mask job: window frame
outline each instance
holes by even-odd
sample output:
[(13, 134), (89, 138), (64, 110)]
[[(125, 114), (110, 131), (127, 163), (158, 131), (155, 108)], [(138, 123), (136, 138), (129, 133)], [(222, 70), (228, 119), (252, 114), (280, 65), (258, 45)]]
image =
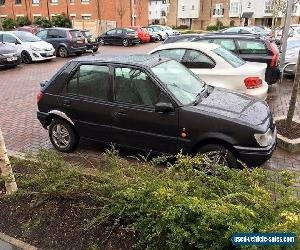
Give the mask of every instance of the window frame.
[(215, 43), (215, 40), (232, 40), (235, 47), (235, 50), (231, 51), (232, 50), (228, 50), (237, 55), (239, 54), (239, 52), (238, 44), (235, 38), (213, 38), (212, 40), (214, 41), (211, 43), (214, 43), (222, 47), (220, 44)]
[(190, 49), (185, 49), (185, 55), (184, 53), (182, 64), (187, 63), (186, 58), (187, 60), (187, 57), (191, 51), (195, 51), (203, 55), (209, 59), (210, 60), (211, 60), (214, 65), (215, 66), (211, 68), (207, 68), (191, 67), (187, 67), (190, 69), (213, 69), (215, 68), (217, 64), (215, 60), (211, 57), (202, 51), (201, 51), (197, 49), (188, 48)]
[[(112, 67), (110, 64), (102, 63), (78, 63), (73, 69), (68, 76), (68, 78), (66, 79), (61, 92), (61, 95), (71, 98), (78, 98), (84, 101), (90, 101), (100, 103), (113, 103), (113, 84)], [(108, 100), (100, 99), (96, 97), (81, 95), (77, 92), (76, 94), (74, 93), (68, 93), (67, 90), (67, 86), (72, 78), (73, 78), (73, 76), (79, 72), (81, 66), (84, 66), (82, 65), (101, 66), (108, 67), (109, 83), (109, 85), (107, 89), (107, 94)]]
[[(269, 55), (269, 51), (268, 48), (264, 42), (259, 40), (260, 41), (245, 39), (241, 38), (237, 38), (236, 41), (236, 46), (238, 53), (238, 55)], [(253, 42), (259, 42), (263, 44), (265, 48), (265, 53), (241, 53), (241, 49), (239, 41), (244, 41), (248, 42), (246, 41)]]

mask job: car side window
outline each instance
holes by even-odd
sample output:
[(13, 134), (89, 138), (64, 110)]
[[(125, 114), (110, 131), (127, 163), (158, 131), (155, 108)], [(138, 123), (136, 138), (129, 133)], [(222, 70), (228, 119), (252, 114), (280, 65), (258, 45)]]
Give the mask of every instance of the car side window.
[(59, 38), (66, 38), (67, 36), (66, 31), (64, 30), (60, 30), (58, 33)]
[(42, 39), (46, 39), (47, 37), (47, 30), (43, 30), (39, 32), (35, 35)]
[(112, 35), (116, 33), (116, 30), (114, 29), (115, 30), (111, 30), (107, 32), (108, 35)]
[(59, 37), (58, 30), (49, 30), (48, 33), (48, 38), (58, 38)]
[(110, 84), (109, 75), (109, 67), (105, 66), (95, 65), (81, 65), (80, 67), (73, 76), (68, 83), (66, 87), (66, 93), (73, 94), (95, 98), (102, 100), (108, 100), (109, 82)]
[(238, 42), (239, 50), (240, 54), (267, 54), (267, 49), (265, 45), (262, 41), (244, 40), (238, 40)]
[(115, 101), (120, 102), (138, 105), (149, 106), (153, 106), (158, 103), (161, 95), (161, 90), (155, 85), (147, 74), (138, 69), (130, 68), (115, 68)]
[(215, 63), (211, 58), (199, 51), (193, 50), (187, 50), (187, 52), (184, 58), (183, 63), (186, 67), (191, 68), (208, 68), (210, 69), (215, 67)]
[(163, 56), (161, 57), (166, 57), (174, 59), (180, 62), (182, 61), (186, 51), (185, 49), (165, 49), (167, 50), (162, 50), (154, 52), (153, 54)]
[(116, 31), (116, 35), (117, 34), (119, 35), (123, 33), (123, 30), (119, 29)]
[(224, 31), (224, 33), (238, 33), (240, 30), (241, 29), (237, 27), (235, 28), (230, 28)]
[(236, 49), (236, 47), (233, 39), (215, 39), (214, 42), (215, 43), (219, 45), (225, 49), (229, 50), (230, 51), (235, 51)]
[(16, 39), (15, 37), (9, 34), (3, 34), (3, 42), (8, 43), (15, 43)]

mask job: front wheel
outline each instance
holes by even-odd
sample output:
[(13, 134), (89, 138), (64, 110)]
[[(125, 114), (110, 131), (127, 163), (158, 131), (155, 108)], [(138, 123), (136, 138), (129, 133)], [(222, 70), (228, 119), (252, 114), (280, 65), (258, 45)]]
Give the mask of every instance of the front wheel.
[(52, 144), (58, 151), (65, 152), (69, 152), (73, 151), (76, 147), (78, 143), (79, 139), (72, 126), (67, 122), (61, 119), (55, 119), (57, 118), (53, 119), (49, 127), (49, 134), (50, 140)]
[(122, 42), (124, 47), (128, 47), (129, 46), (129, 42), (128, 39), (123, 39), (123, 41)]
[(237, 158), (235, 156), (231, 150), (219, 144), (208, 144), (201, 147), (198, 151), (198, 153), (203, 155), (207, 159), (208, 163), (215, 164), (228, 167), (234, 168), (238, 168)]
[(32, 59), (30, 55), (27, 51), (23, 51), (21, 54), (22, 62), (26, 64), (30, 64), (32, 61)]

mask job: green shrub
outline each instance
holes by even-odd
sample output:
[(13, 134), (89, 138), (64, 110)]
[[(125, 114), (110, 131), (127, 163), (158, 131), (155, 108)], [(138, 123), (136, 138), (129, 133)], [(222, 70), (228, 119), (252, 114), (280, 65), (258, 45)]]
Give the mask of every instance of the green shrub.
[(4, 30), (11, 30), (15, 28), (16, 24), (16, 23), (13, 19), (9, 17), (5, 17), (2, 22), (2, 26)]
[(187, 25), (181, 25), (173, 28), (176, 29), (180, 29), (185, 30), (191, 28)]
[(300, 236), (300, 200), (295, 195), (295, 184), (298, 174), (289, 171), (273, 172), (258, 168), (254, 169), (230, 169), (220, 166), (208, 165), (206, 158), (202, 156), (190, 157), (179, 154), (174, 164), (168, 163), (165, 169), (161, 169), (161, 164), (166, 158), (156, 158), (149, 162), (142, 160), (137, 164), (118, 157), (116, 150), (110, 150), (105, 152), (102, 159), (102, 171), (95, 171), (91, 174), (81, 168), (67, 163), (58, 154), (41, 151), (36, 162), (29, 164), (25, 174), (17, 175), (20, 195), (29, 193), (40, 194), (45, 199), (90, 199), (95, 204), (102, 208), (97, 216), (84, 227), (88, 228), (107, 221), (115, 227), (124, 227), (128, 230), (133, 230), (139, 237), (138, 247), (150, 249), (231, 249), (231, 235), (236, 232), (294, 232)]
[(52, 25), (56, 27), (65, 27), (70, 28), (71, 26), (71, 22), (69, 18), (63, 13), (64, 14), (58, 15), (53, 17), (51, 21), (52, 21)]
[(47, 19), (43, 17), (39, 16), (37, 18), (36, 16), (34, 20), (34, 24), (35, 24), (44, 28), (48, 28), (52, 27), (52, 26), (51, 22)]
[(29, 19), (27, 18), (29, 17), (19, 16), (16, 18), (16, 26), (19, 27), (24, 27), (22, 26), (30, 25), (31, 23)]

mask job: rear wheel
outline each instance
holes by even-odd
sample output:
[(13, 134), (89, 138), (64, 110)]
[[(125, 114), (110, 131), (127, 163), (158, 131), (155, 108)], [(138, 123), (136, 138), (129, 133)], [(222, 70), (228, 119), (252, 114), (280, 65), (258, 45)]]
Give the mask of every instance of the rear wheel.
[(129, 42), (128, 39), (123, 39), (122, 44), (124, 45), (122, 46), (128, 47), (129, 46)]
[(23, 51), (21, 54), (22, 62), (26, 64), (28, 64), (32, 62), (32, 59), (30, 55), (27, 51)]
[(208, 162), (212, 164), (216, 164), (218, 165), (225, 166), (233, 168), (238, 168), (237, 158), (235, 156), (231, 150), (219, 144), (207, 144), (199, 149), (198, 152), (199, 153), (205, 156)]
[(49, 127), (49, 134), (50, 140), (52, 144), (58, 151), (65, 152), (69, 152), (73, 151), (76, 147), (78, 143), (79, 139), (72, 126), (67, 122), (61, 119), (54, 118), (56, 119), (53, 119)]
[(64, 47), (60, 47), (58, 50), (58, 55), (63, 58), (69, 57), (68, 56), (68, 52), (66, 48)]

